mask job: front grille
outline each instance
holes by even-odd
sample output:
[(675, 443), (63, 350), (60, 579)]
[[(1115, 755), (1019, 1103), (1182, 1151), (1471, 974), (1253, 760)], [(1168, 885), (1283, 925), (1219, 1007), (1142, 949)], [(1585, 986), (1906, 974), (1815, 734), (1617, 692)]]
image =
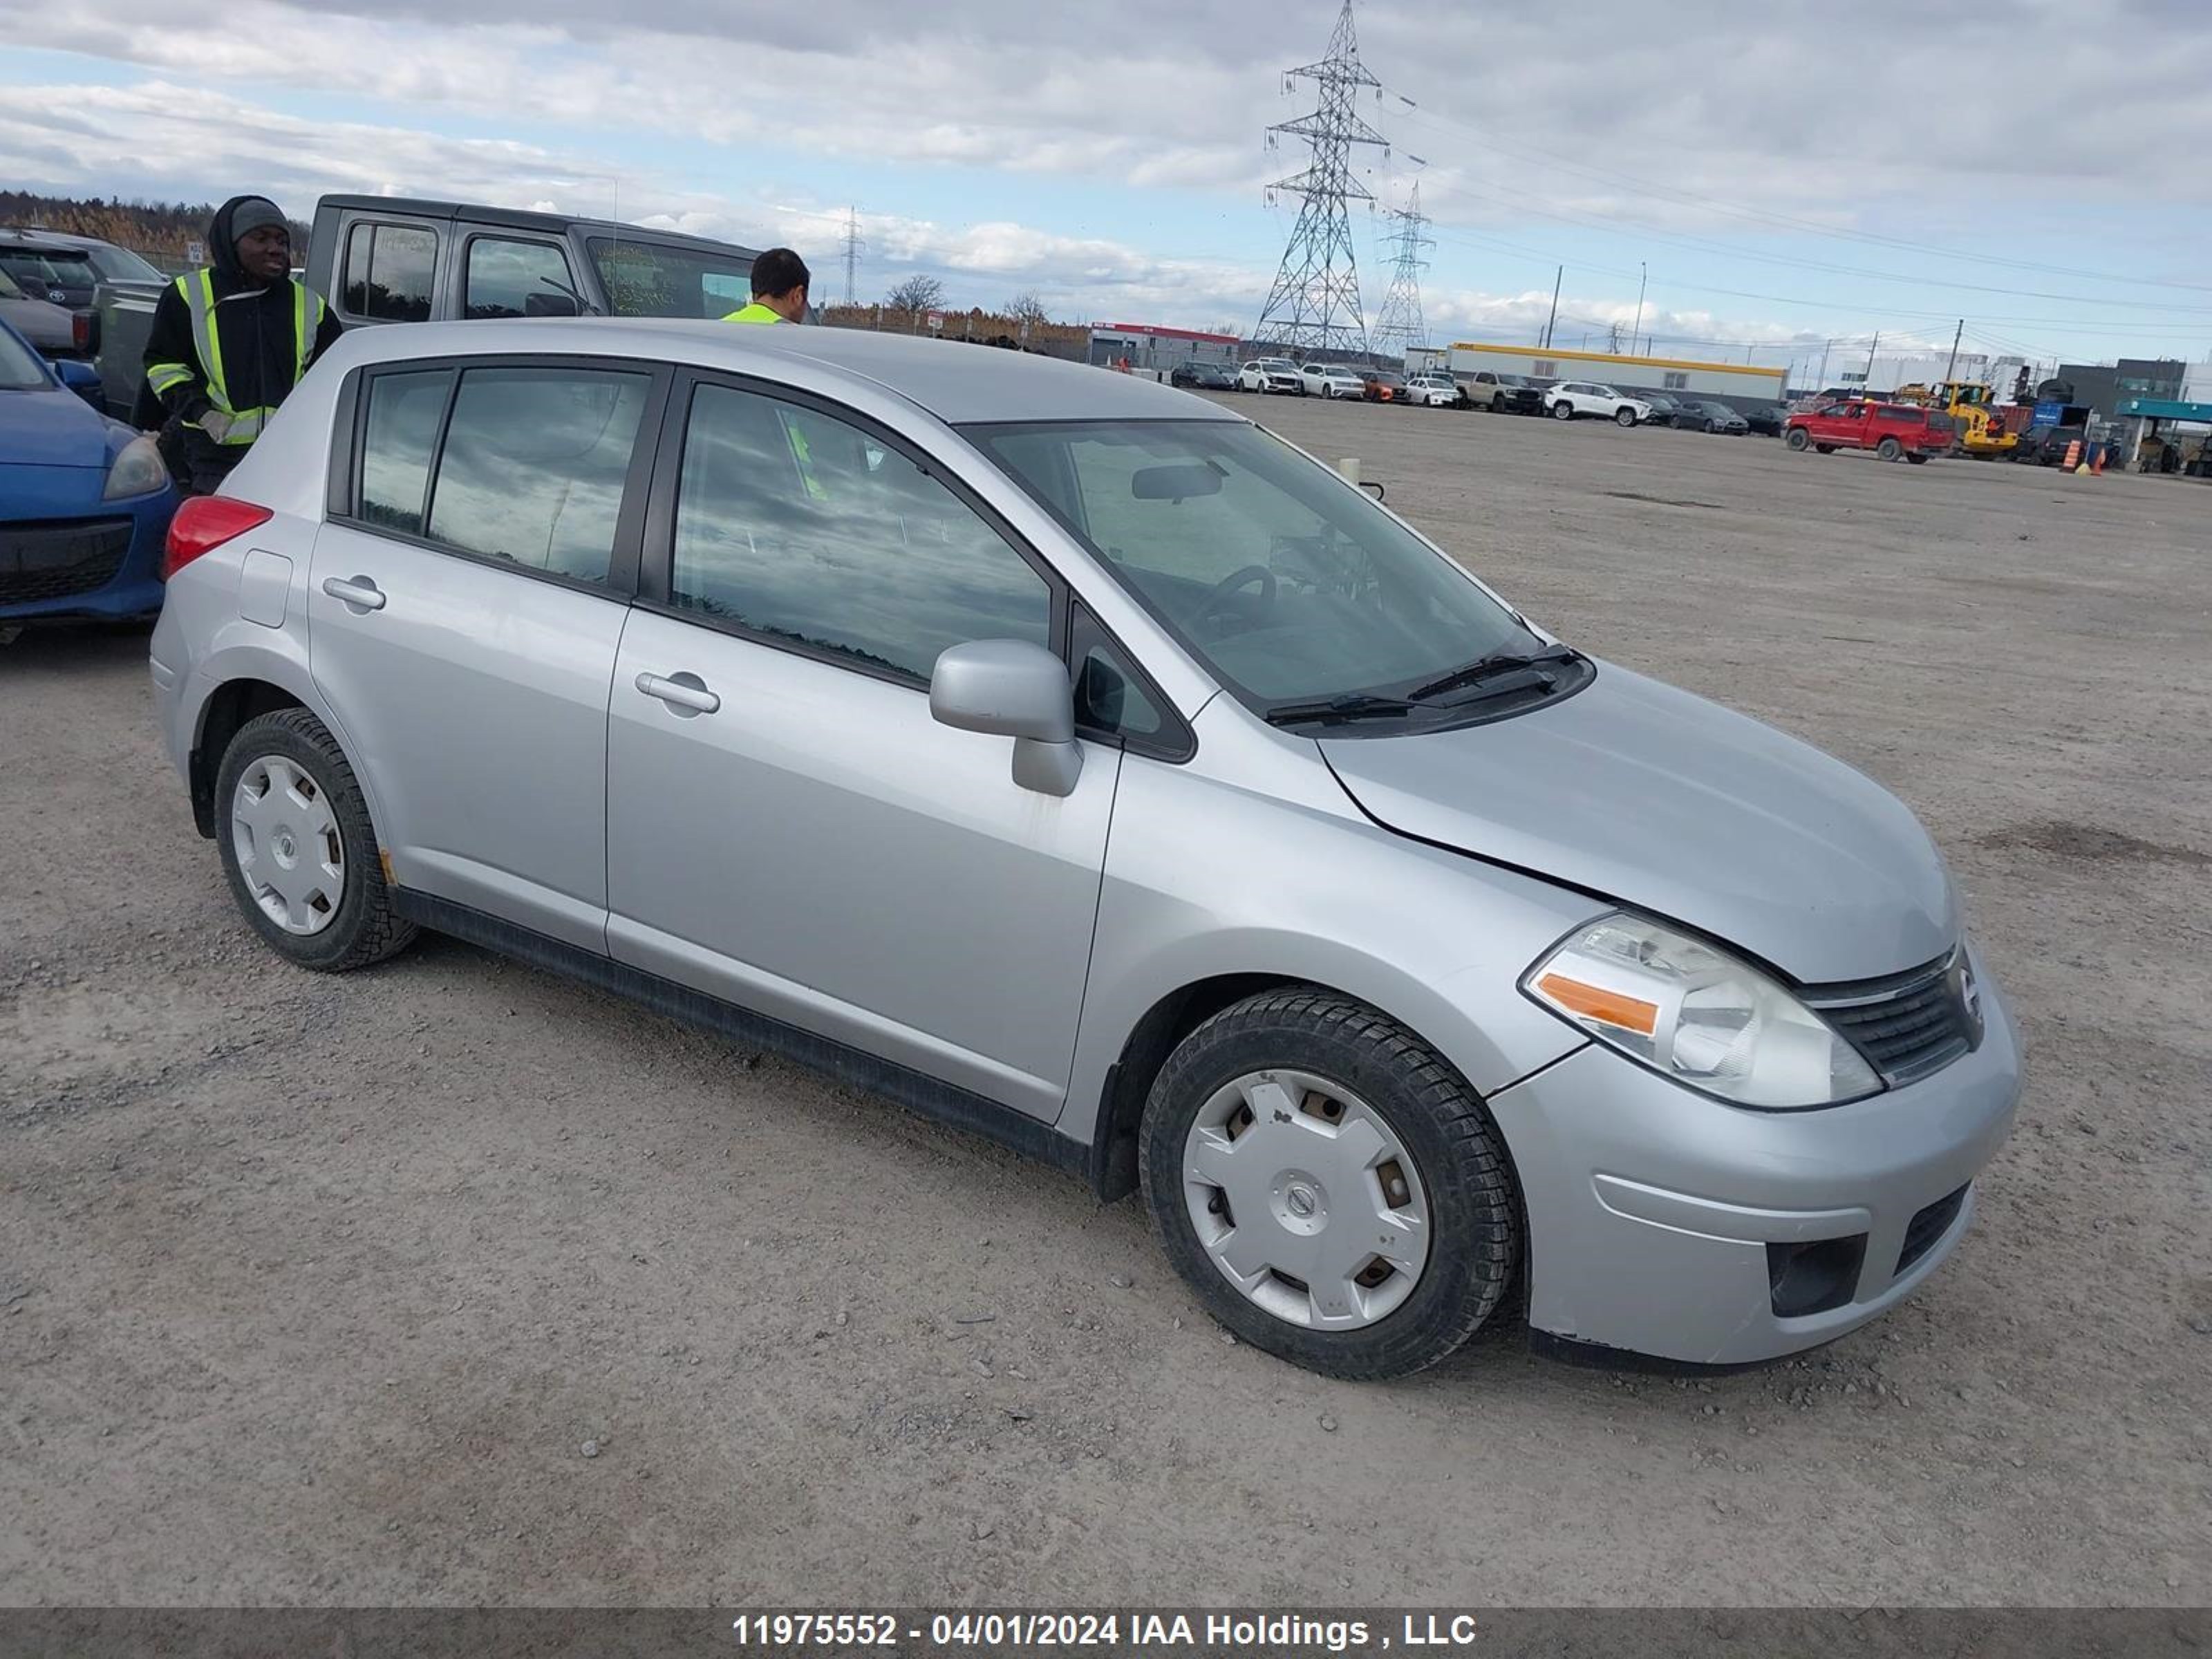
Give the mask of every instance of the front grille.
[(1802, 999), (1838, 1030), (1893, 1086), (1911, 1082), (1948, 1065), (1971, 1050), (1977, 1036), (1962, 982), (1962, 969), (1956, 953), (1907, 973), (1883, 979), (1809, 988)]
[(134, 526), (130, 519), (0, 523), (0, 604), (24, 603), (66, 598), (94, 592), (113, 580), (131, 545)]
[(1901, 1275), (1928, 1253), (1954, 1223), (1966, 1197), (1968, 1186), (1963, 1186), (1917, 1212), (1908, 1226), (1893, 1274)]

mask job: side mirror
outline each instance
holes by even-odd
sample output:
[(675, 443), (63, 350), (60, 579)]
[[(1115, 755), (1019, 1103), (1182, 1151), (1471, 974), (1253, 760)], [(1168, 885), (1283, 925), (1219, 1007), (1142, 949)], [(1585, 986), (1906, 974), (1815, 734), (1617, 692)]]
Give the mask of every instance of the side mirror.
[(99, 408), (104, 408), (103, 383), (99, 371), (93, 365), (75, 360), (62, 360), (52, 363), (62, 385)]
[(935, 664), (930, 690), (931, 714), (939, 722), (958, 729), (1014, 738), (1012, 776), (1017, 786), (1062, 798), (1073, 792), (1081, 770), (1082, 753), (1075, 740), (1073, 695), (1067, 669), (1055, 655), (1034, 643), (1010, 639), (968, 642), (945, 650)]

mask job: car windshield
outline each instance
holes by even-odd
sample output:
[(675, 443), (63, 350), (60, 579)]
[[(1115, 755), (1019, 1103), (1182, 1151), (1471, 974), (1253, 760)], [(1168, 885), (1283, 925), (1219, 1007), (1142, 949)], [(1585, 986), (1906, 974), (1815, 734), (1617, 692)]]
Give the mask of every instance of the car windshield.
[(143, 258), (129, 250), (112, 246), (101, 246), (85, 250), (86, 258), (96, 273), (104, 280), (161, 282), (164, 280), (160, 271)]
[(716, 253), (656, 243), (595, 237), (587, 241), (591, 256), (617, 316), (696, 319), (719, 319), (750, 303), (751, 258), (735, 251)]
[(51, 385), (37, 355), (12, 331), (0, 328), (0, 391), (25, 391), (44, 389)]
[(1502, 649), (1532, 649), (1540, 642), (1508, 609), (1361, 492), (1281, 441), (1243, 421), (1063, 422), (969, 427), (964, 432), (1011, 477), (1086, 544), (1113, 574), (1237, 696), (1254, 708), (1411, 689)]

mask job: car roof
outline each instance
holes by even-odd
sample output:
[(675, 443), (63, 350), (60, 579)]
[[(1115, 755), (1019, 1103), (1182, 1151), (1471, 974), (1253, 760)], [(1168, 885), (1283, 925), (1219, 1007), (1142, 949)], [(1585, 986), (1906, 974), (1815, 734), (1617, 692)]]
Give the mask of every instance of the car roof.
[(330, 193), (319, 199), (317, 210), (351, 210), (385, 216), (407, 216), (488, 222), (506, 228), (537, 229), (557, 233), (574, 228), (589, 235), (606, 235), (619, 240), (680, 246), (757, 258), (760, 250), (736, 243), (611, 220), (432, 199)]
[(1064, 420), (1166, 419), (1240, 421), (1243, 417), (1189, 393), (1146, 378), (1031, 354), (920, 336), (815, 325), (743, 325), (708, 319), (597, 318), (487, 320), (393, 325), (350, 331), (345, 341), (362, 360), (377, 362), (487, 353), (568, 353), (635, 357), (776, 378), (783, 364), (804, 364), (829, 377), (890, 392), (950, 424)]
[(26, 230), (17, 227), (0, 227), (0, 246), (14, 247), (36, 252), (56, 253), (78, 258), (84, 258), (84, 247), (77, 240), (53, 233)]

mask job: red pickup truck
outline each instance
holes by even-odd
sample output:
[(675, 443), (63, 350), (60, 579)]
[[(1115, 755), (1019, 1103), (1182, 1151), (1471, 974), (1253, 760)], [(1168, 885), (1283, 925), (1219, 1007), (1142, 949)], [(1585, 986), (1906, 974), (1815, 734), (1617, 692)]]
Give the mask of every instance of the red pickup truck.
[(1954, 422), (1948, 414), (1918, 406), (1863, 400), (1827, 404), (1787, 417), (1783, 435), (1789, 447), (1798, 452), (1810, 447), (1826, 454), (1839, 448), (1874, 449), (1885, 460), (1905, 459), (1915, 465), (1923, 464), (1930, 455), (1947, 453), (1953, 445)]

